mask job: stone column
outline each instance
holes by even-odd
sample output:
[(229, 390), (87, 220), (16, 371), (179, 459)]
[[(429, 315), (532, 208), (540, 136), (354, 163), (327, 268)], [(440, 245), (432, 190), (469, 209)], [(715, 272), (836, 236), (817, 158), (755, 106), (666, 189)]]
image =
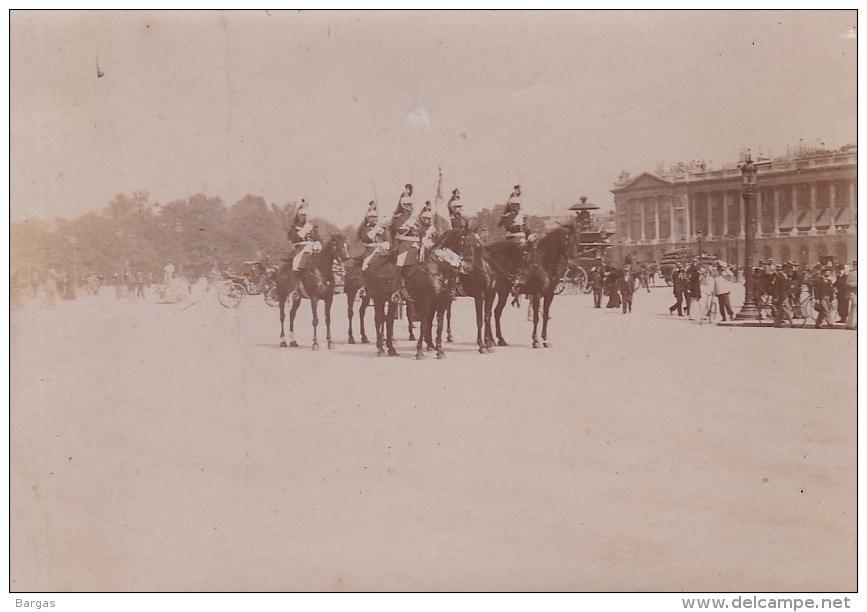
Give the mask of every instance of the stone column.
[(797, 185), (791, 186), (792, 200), (791, 208), (793, 215), (793, 226), (791, 230), (790, 235), (794, 236), (797, 235), (797, 228), (798, 222), (800, 215), (798, 208), (798, 200)]
[(672, 243), (676, 243), (678, 234), (677, 230), (675, 209), (676, 207), (676, 200), (674, 196), (672, 196), (669, 202), (669, 215), (670, 219), (669, 221), (670, 225), (669, 240)]
[(850, 222), (846, 233), (855, 233), (855, 228), (857, 224), (857, 212), (855, 198), (856, 200), (856, 184), (854, 180), (849, 180), (849, 199), (848, 206), (850, 214)]
[(639, 201), (639, 207), (640, 229), (640, 238), (643, 243), (646, 239), (645, 231), (646, 221), (646, 208), (647, 198), (641, 198)]
[(742, 197), (739, 197), (739, 238), (745, 238), (745, 205)]
[(815, 183), (810, 183), (810, 233), (815, 235), (816, 231), (816, 210), (817, 192), (817, 188)]
[(774, 221), (773, 234), (775, 236), (779, 236), (779, 226), (781, 221), (780, 216), (780, 204), (779, 189), (775, 187), (773, 190)]
[(729, 190), (722, 193), (723, 217), (723, 235), (728, 238), (729, 232), (729, 222), (730, 194)]
[(829, 209), (830, 221), (829, 234), (834, 234), (836, 231), (835, 221), (836, 223), (836, 185), (833, 181), (829, 183)]
[(756, 230), (758, 235), (762, 235), (763, 231), (762, 227), (763, 223), (763, 206), (762, 189), (756, 189), (754, 195), (755, 199), (756, 215)]
[(654, 240), (658, 243), (661, 238), (660, 235), (660, 210), (659, 212), (660, 204), (660, 197), (656, 196), (653, 201), (654, 201)]

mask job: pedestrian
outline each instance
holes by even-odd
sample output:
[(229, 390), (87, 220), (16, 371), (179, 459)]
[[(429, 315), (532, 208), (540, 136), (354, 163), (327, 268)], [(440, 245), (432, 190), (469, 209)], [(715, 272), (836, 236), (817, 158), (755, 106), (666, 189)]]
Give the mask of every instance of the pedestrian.
[(668, 310), (672, 316), (676, 308), (678, 316), (684, 316), (683, 312), (684, 300), (687, 297), (685, 273), (682, 264), (678, 263), (672, 273), (672, 281), (673, 291), (676, 302)]
[(840, 317), (837, 323), (846, 323), (849, 306), (849, 300), (847, 288), (847, 277), (851, 270), (850, 266), (846, 264), (839, 273), (835, 282), (835, 290), (837, 298), (837, 311)]
[(700, 312), (701, 290), (701, 272), (697, 264), (694, 261), (686, 271), (687, 283), (687, 294), (689, 300), (687, 304), (687, 314), (689, 320), (695, 320), (696, 315), (701, 316)]
[(846, 329), (855, 329), (857, 325), (857, 260), (852, 261), (852, 267), (848, 274), (847, 279), (846, 288), (848, 300), (848, 311), (846, 321)]
[(722, 321), (730, 320), (734, 320), (734, 314), (731, 305), (730, 298), (730, 294), (733, 281), (733, 276), (729, 268), (720, 265), (717, 275), (714, 280), (714, 292), (717, 298)]
[(815, 326), (817, 329), (821, 327), (822, 321), (826, 322), (828, 327), (833, 327), (833, 323), (831, 319), (831, 301), (834, 291), (834, 286), (832, 278), (832, 270), (827, 267), (822, 270), (821, 274), (816, 280), (813, 287), (813, 296), (816, 304), (817, 316)]
[(774, 306), (774, 326), (779, 328), (783, 327), (783, 322), (788, 321), (790, 327), (793, 327), (793, 320), (791, 306), (791, 287), (790, 270), (787, 265), (777, 265), (774, 276), (771, 281), (771, 293)]
[(164, 275), (164, 285), (168, 286), (171, 284), (175, 269), (174, 265), (170, 261), (163, 267)]
[(589, 281), (593, 292), (594, 308), (601, 308), (602, 295), (603, 291), (603, 283), (601, 258), (597, 258), (595, 265), (591, 268)]

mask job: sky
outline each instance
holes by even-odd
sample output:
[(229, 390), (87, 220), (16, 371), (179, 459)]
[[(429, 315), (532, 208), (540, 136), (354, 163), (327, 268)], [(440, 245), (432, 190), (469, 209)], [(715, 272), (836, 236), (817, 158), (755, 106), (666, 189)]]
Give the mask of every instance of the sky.
[(703, 160), (715, 166), (736, 162), (743, 147), (779, 156), (800, 143), (835, 148), (857, 141), (857, 25), (855, 11), (363, 11), (355, 12), (205, 11), (201, 12), (13, 11), (10, 16), (10, 220), (72, 218), (105, 208), (115, 194), (146, 190), (161, 205), (199, 193), (220, 197), (228, 206), (250, 193), (278, 205), (306, 198), (314, 214), (341, 226), (360, 221), (372, 199), (390, 216), (406, 182), (414, 183), (417, 206), (436, 195), (439, 166), (442, 170), (444, 195), (459, 187), (467, 214), (505, 202), (516, 182), (522, 185), (524, 210), (531, 214), (562, 214), (583, 195), (604, 209), (613, 209), (612, 187), (623, 170), (634, 175), (682, 161)]

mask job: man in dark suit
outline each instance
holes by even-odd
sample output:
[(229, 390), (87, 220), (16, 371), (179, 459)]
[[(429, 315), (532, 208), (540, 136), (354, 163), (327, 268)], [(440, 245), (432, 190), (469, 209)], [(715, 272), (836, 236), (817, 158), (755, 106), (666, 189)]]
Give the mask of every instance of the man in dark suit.
[(683, 265), (678, 263), (672, 273), (672, 279), (673, 291), (676, 301), (669, 309), (669, 313), (673, 315), (675, 309), (677, 310), (678, 316), (683, 316), (683, 307), (684, 299), (686, 296), (686, 282)]

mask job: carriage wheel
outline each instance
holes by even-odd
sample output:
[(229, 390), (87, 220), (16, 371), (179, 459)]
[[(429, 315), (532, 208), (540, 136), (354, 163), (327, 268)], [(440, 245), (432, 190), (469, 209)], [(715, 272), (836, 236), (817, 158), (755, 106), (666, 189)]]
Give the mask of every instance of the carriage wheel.
[(279, 305), (279, 301), (276, 287), (271, 287), (265, 291), (264, 296), (265, 301), (268, 306), (272, 307), (276, 307)]
[(221, 286), (216, 294), (221, 305), (228, 308), (232, 308), (237, 306), (241, 303), (246, 292), (243, 286), (238, 283), (230, 282)]
[(587, 273), (583, 267), (578, 267), (573, 272), (573, 284), (578, 292), (588, 294), (592, 292), (592, 288), (589, 282)]
[(559, 280), (555, 288), (554, 295), (560, 295), (571, 282), (571, 276), (570, 271), (568, 268), (563, 275)]

